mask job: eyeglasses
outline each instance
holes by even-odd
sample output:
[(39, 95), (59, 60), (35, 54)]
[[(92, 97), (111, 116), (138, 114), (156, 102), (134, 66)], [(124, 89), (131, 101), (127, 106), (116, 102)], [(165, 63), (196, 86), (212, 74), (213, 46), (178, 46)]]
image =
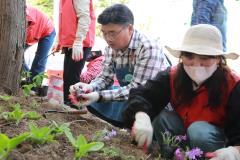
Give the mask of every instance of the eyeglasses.
[(122, 27), (118, 32), (112, 32), (106, 33), (102, 32), (103, 38), (105, 39), (112, 40), (112, 41), (116, 39), (121, 32), (127, 27), (126, 26)]

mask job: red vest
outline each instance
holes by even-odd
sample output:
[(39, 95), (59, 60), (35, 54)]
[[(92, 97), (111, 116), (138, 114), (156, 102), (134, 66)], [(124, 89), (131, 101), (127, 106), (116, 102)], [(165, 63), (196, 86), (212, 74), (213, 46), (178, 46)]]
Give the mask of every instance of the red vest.
[[(228, 76), (228, 90), (226, 94), (222, 100), (221, 105), (214, 110), (211, 110), (210, 107), (203, 107), (208, 105), (208, 93), (207, 89), (203, 86), (199, 89), (198, 93), (191, 104), (186, 105), (186, 104), (180, 106), (176, 108), (177, 113), (179, 114), (184, 123), (185, 128), (188, 128), (190, 124), (196, 121), (205, 121), (215, 125), (219, 127), (223, 127), (224, 126), (225, 118), (225, 108), (230, 94), (236, 84), (239, 80), (240, 78), (236, 75), (234, 73), (230, 73)], [(171, 100), (170, 100), (173, 107), (176, 106), (176, 94), (173, 87), (174, 85), (173, 81), (176, 74), (176, 67), (175, 67), (171, 69), (170, 74), (170, 80), (171, 96)]]
[[(59, 23), (59, 43), (61, 46), (62, 47), (72, 47), (73, 43), (74, 43), (77, 27), (77, 21), (78, 23), (77, 17), (72, 0), (60, 0), (60, 4)], [(83, 42), (83, 47), (91, 47), (94, 45), (95, 33), (95, 27), (96, 19), (93, 8), (92, 0), (90, 0), (90, 24), (89, 29), (87, 33), (86, 37)]]

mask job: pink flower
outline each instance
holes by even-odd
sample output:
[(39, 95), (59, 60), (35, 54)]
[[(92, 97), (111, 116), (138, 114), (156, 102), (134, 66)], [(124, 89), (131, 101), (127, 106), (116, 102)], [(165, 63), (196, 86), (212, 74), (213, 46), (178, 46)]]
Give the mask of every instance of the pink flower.
[(177, 148), (174, 153), (175, 157), (176, 160), (184, 160), (184, 154), (182, 152), (181, 148)]

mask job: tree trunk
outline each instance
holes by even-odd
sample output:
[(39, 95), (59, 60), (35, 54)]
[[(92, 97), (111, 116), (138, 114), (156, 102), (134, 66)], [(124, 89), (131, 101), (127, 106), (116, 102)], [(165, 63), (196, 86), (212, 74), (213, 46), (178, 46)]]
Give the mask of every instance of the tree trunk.
[(22, 60), (24, 52), (25, 34), (25, 29), (26, 25), (25, 18), (25, 0), (0, 0), (0, 91), (3, 92), (16, 95), (18, 93), (19, 89), (20, 77), (20, 73), (22, 65)]

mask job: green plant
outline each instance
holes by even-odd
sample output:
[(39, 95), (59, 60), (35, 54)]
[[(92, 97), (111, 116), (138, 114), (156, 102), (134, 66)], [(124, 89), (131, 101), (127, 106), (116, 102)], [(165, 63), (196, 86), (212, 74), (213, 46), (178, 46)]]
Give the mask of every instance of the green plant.
[(32, 122), (29, 126), (30, 131), (30, 135), (29, 138), (31, 142), (38, 144), (43, 144), (49, 142), (54, 142), (54, 138), (55, 136), (56, 135), (52, 134), (52, 128), (47, 126), (46, 126), (39, 128), (34, 124)]
[(41, 118), (41, 114), (40, 116), (37, 112), (34, 111), (30, 111), (26, 113), (24, 117), (25, 117), (31, 120), (37, 120)]
[(80, 134), (77, 138), (78, 139), (75, 139), (70, 131), (65, 131), (65, 134), (68, 139), (72, 145), (75, 149), (75, 158), (77, 159), (82, 157), (87, 156), (88, 152), (98, 151), (99, 150), (103, 148), (104, 144), (103, 142), (92, 142), (88, 143), (84, 136)]
[(11, 112), (5, 112), (1, 113), (0, 117), (1, 117), (8, 121), (12, 121), (16, 122), (17, 126), (18, 125), (20, 121), (24, 118), (25, 114), (20, 108), (21, 107), (17, 107)]
[(0, 100), (8, 102), (6, 101), (8, 101), (12, 99), (12, 96), (4, 95), (0, 95)]
[(64, 123), (60, 125), (58, 124), (54, 121), (51, 123), (53, 123), (54, 129), (52, 130), (52, 134), (55, 134), (57, 136), (61, 135), (66, 132), (70, 132), (70, 127), (69, 129), (70, 123)]
[(28, 134), (27, 132), (17, 136), (10, 139), (7, 135), (4, 134), (0, 134), (0, 160), (2, 160), (6, 159), (10, 152), (19, 144), (26, 140), (26, 139), (29, 135), (29, 132)]
[(42, 117), (37, 113), (38, 112), (32, 111), (26, 112), (26, 113), (21, 110), (21, 108), (20, 104), (16, 103), (18, 104), (11, 105), (11, 106), (14, 110), (11, 112), (4, 112), (0, 114), (0, 118), (1, 117), (6, 120), (8, 121), (12, 121), (16, 122), (17, 126), (18, 125), (20, 121), (24, 118), (27, 118), (32, 120), (36, 120)]
[[(44, 78), (47, 78), (47, 75), (43, 72), (33, 77), (32, 82), (33, 83), (23, 85), (22, 87), (23, 89), (23, 93), (25, 97), (29, 96), (30, 92), (32, 89), (32, 88), (36, 87), (40, 87)], [(30, 77), (25, 78), (27, 79)]]
[(163, 132), (161, 133), (163, 142), (163, 144), (170, 146), (178, 146), (180, 143), (181, 142), (185, 140), (186, 140), (186, 135), (182, 136), (182, 135), (175, 136), (171, 135), (172, 134), (168, 131), (165, 131), (163, 134)]

